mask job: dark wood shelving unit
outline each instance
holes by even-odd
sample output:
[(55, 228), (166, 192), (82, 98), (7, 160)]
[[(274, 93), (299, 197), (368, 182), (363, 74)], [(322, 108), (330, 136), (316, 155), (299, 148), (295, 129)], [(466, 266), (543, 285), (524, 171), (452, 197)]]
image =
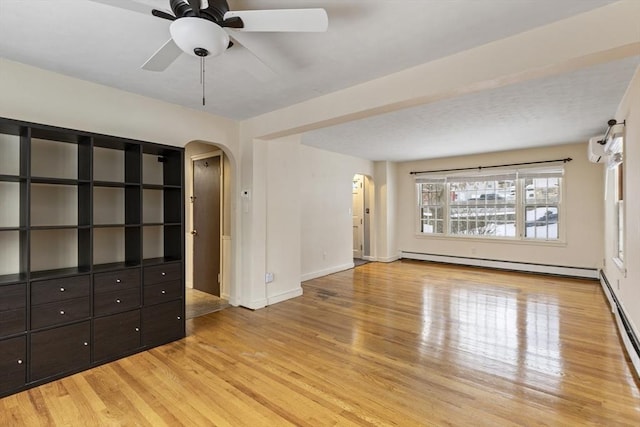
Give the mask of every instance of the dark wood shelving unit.
[(0, 195), (11, 202), (0, 206), (0, 382), (0, 397), (51, 381), (67, 375), (184, 337), (184, 153), (182, 148), (0, 118)]

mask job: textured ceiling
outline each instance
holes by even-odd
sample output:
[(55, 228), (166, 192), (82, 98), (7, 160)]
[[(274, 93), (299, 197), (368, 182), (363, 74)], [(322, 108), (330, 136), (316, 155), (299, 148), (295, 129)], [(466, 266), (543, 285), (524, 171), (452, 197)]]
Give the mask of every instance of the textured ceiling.
[[(241, 42), (278, 73), (267, 81), (254, 72), (256, 57), (240, 46), (235, 46), (219, 57), (208, 59), (206, 71), (206, 107), (202, 106), (198, 59), (183, 55), (166, 70), (158, 73), (141, 70), (140, 65), (168, 39), (169, 22), (153, 16), (85, 0), (0, 0), (0, 56), (8, 59), (237, 120), (246, 119), (506, 37), (609, 4), (610, 0), (228, 0), (232, 10), (325, 7), (329, 16), (329, 32), (300, 34), (244, 33)], [(584, 139), (613, 113), (629, 80), (634, 63), (630, 60), (581, 71), (575, 74), (521, 84), (441, 102), (314, 132), (303, 137), (306, 144), (373, 159), (396, 159), (423, 158)], [(140, 7), (168, 9), (168, 0), (136, 0)], [(114, 3), (130, 3), (134, 0), (110, 0)]]
[(640, 63), (640, 56), (624, 59), (549, 78), (539, 79), (372, 117), (303, 134), (303, 144), (373, 160), (403, 161), (415, 159), (431, 158), (580, 142), (605, 131), (607, 121), (612, 118), (636, 69)]

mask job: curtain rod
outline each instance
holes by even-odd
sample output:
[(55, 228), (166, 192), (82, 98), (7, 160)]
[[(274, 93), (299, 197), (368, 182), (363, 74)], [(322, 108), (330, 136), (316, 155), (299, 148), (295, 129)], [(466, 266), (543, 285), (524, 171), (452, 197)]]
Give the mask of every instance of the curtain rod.
[(411, 175), (429, 173), (449, 172), (471, 170), (476, 170), (480, 171), (483, 169), (498, 168), (502, 167), (517, 166), (552, 163), (557, 163), (561, 162), (566, 163), (571, 161), (574, 159), (567, 157), (569, 158), (551, 160), (541, 161), (528, 162), (516, 163), (497, 165), (485, 166), (471, 167), (461, 168), (445, 169), (437, 170), (415, 171), (410, 172)]

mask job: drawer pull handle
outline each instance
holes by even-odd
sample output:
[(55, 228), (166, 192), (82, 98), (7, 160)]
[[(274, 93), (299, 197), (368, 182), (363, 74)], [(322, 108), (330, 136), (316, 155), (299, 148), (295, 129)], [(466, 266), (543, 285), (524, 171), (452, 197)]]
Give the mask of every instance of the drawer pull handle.
[(177, 320), (181, 320), (181, 316), (177, 316)]
[(64, 310), (60, 310), (59, 314), (62, 315), (66, 314), (65, 313), (65, 311)]
[(121, 283), (121, 279), (116, 279), (116, 283)]
[(60, 292), (65, 292), (65, 288), (63, 287), (61, 287), (60, 290)]
[(22, 359), (18, 359), (17, 362), (17, 364), (23, 364), (23, 360)]
[(88, 346), (88, 342), (85, 341), (83, 344), (84, 346)]
[(139, 332), (140, 329), (137, 327), (135, 329), (136, 332)]
[(163, 290), (162, 289), (161, 294), (165, 295), (163, 294), (166, 294), (166, 292), (167, 291)]
[(167, 274), (164, 272), (162, 272), (161, 275), (164, 276)]
[(121, 304), (121, 300), (120, 299), (116, 299), (115, 302), (119, 304), (120, 302)]

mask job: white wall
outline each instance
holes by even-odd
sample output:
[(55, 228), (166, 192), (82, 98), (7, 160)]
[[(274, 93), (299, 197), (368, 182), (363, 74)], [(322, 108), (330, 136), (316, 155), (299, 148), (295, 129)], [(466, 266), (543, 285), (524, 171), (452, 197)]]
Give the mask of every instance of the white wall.
[(226, 147), (235, 154), (238, 147), (238, 125), (234, 121), (195, 110), (62, 75), (0, 58), (0, 116), (20, 120), (141, 140), (182, 147), (192, 140), (212, 141)]
[(397, 228), (396, 224), (397, 202), (397, 164), (392, 162), (379, 162), (374, 163), (374, 179), (376, 182), (376, 188), (375, 193), (376, 197), (375, 204), (378, 215), (377, 227), (376, 246), (377, 260), (383, 262), (390, 262), (399, 259), (399, 250), (397, 242)]
[[(570, 145), (432, 160), (402, 163), (398, 167), (398, 213), (397, 220), (399, 249), (404, 251), (443, 255), (545, 264), (571, 267), (598, 268), (602, 265), (603, 251), (602, 225), (603, 217), (602, 201), (603, 195), (602, 166), (588, 162), (586, 148), (587, 142)], [(500, 164), (560, 159), (570, 157), (574, 160), (565, 164), (563, 204), (566, 232), (566, 243), (560, 244), (499, 241), (479, 238), (452, 238), (417, 235), (415, 179), (409, 171), (472, 167)]]
[(300, 206), (300, 157), (299, 153), (300, 137), (296, 135), (266, 142), (266, 159), (267, 167), (266, 182), (267, 186), (266, 209), (266, 271), (274, 274), (273, 282), (266, 284), (267, 306), (302, 294), (302, 289), (300, 285), (300, 247), (301, 243), (300, 232), (301, 211)]
[[(306, 280), (353, 267), (352, 234), (352, 182), (354, 174), (373, 175), (373, 162), (301, 145), (300, 152), (299, 184), (300, 188), (300, 234), (301, 244), (300, 249), (301, 257), (300, 261), (302, 280)], [(375, 217), (375, 210), (371, 215)]]
[[(225, 152), (234, 175), (230, 181), (238, 182), (240, 178), (239, 164), (241, 159), (239, 124), (234, 121), (195, 110), (77, 79), (0, 58), (0, 116), (25, 121), (147, 141), (182, 147), (191, 141), (207, 141), (215, 144)], [(241, 304), (240, 298), (243, 293), (243, 282), (235, 279), (240, 276), (243, 254), (250, 253), (234, 241), (231, 245), (233, 254), (232, 270), (236, 285), (231, 288), (230, 302), (235, 305)], [(240, 199), (239, 194), (232, 187), (229, 203), (230, 215), (236, 216), (232, 222), (234, 236), (240, 236), (240, 214), (235, 208)]]
[(616, 235), (617, 231), (614, 199), (613, 176), (610, 172), (608, 182), (609, 186), (605, 208), (605, 232), (604, 243), (606, 264), (603, 270), (615, 293), (636, 335), (640, 336), (640, 213), (640, 68), (638, 68), (615, 117), (619, 122), (626, 121), (625, 131), (624, 158), (624, 169), (625, 231), (625, 263), (626, 273), (617, 267), (612, 260), (616, 254)]

